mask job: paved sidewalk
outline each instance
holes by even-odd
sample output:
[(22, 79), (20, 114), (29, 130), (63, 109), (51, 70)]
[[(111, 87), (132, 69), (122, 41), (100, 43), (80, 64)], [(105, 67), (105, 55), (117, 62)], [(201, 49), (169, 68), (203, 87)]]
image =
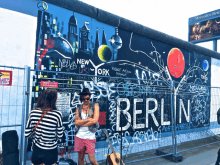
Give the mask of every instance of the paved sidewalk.
[[(215, 165), (215, 163), (217, 156), (217, 150), (218, 150), (220, 146), (219, 146), (220, 144), (216, 144), (214, 145), (210, 145), (213, 147), (204, 147), (197, 149), (196, 149), (182, 153), (181, 154), (183, 157), (183, 161), (178, 163), (172, 162), (164, 158), (158, 158), (142, 161), (134, 163), (129, 163), (129, 165), (170, 165), (174, 164), (179, 165)], [(31, 165), (31, 161), (27, 161), (26, 165)], [(102, 165), (106, 164), (104, 163), (102, 163)]]
[[(220, 147), (220, 138), (215, 136), (212, 137), (188, 142), (182, 144), (178, 146), (178, 151), (182, 150), (186, 150), (191, 148), (200, 146), (215, 142), (219, 142), (214, 144), (213, 144), (202, 147), (195, 149), (179, 153), (179, 155), (183, 155), (183, 161), (181, 162), (176, 163), (166, 159), (162, 157), (160, 158), (156, 158), (142, 161), (138, 161), (147, 157), (149, 158), (151, 157), (155, 157), (158, 155), (155, 155), (155, 150), (138, 153), (133, 154), (128, 156), (125, 160), (125, 164), (132, 165), (170, 165), (174, 164), (181, 165), (215, 165), (215, 162), (217, 158), (217, 152)], [(31, 165), (31, 161), (27, 161), (25, 165)], [(106, 165), (105, 161), (99, 164), (100, 165)], [(137, 162), (132, 163), (128, 163), (132, 161), (137, 161)]]
[(180, 153), (183, 157), (183, 161), (178, 163), (172, 162), (164, 158), (158, 158), (150, 160), (142, 161), (134, 163), (130, 163), (129, 165), (170, 165), (174, 164), (181, 165), (215, 165), (215, 162), (217, 158), (217, 151), (220, 147), (220, 144), (214, 144), (216, 145), (211, 145), (211, 147), (204, 147), (181, 153)]
[[(143, 152), (141, 153), (137, 153), (130, 155), (129, 154), (127, 158), (125, 158), (125, 164), (132, 165), (170, 165), (174, 164), (181, 165), (215, 165), (215, 164), (217, 157), (217, 152), (220, 147), (220, 138), (216, 136), (212, 136), (212, 137), (193, 141), (185, 142), (178, 146), (177, 150), (180, 151), (186, 150), (195, 147), (197, 147), (215, 142), (219, 142), (214, 144), (213, 144), (187, 151), (178, 154), (183, 156), (183, 158), (182, 162), (178, 162), (176, 163), (166, 159), (162, 157), (142, 161), (138, 161), (145, 158), (155, 157), (158, 155), (155, 155), (155, 150)], [(129, 163), (129, 162), (137, 160), (133, 163)], [(100, 165), (105, 165), (105, 163), (100, 163)], [(170, 147), (164, 147), (167, 148), (172, 148)]]

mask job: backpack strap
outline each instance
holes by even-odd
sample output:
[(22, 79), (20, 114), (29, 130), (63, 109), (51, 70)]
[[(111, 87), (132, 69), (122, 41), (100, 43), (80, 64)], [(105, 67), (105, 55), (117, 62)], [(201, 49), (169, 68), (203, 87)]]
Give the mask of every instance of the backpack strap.
[(50, 109), (51, 111), (51, 108), (49, 108), (42, 116), (36, 125), (33, 131), (35, 131), (37, 127), (43, 118), (47, 113)]

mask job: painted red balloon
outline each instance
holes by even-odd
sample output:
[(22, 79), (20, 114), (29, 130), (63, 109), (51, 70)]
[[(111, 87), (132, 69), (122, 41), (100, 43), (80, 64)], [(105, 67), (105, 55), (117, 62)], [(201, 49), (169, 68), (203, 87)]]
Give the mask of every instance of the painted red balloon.
[(174, 49), (171, 49), (168, 55), (167, 60), (168, 69), (170, 73), (173, 77), (177, 78), (181, 77), (184, 72), (185, 66), (185, 60), (182, 52), (177, 48), (172, 48)]

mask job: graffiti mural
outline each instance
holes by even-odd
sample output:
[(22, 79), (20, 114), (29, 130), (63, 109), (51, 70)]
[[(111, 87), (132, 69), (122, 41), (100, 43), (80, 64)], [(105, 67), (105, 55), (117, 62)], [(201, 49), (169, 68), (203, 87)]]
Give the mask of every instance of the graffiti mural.
[[(152, 141), (156, 141), (161, 137), (163, 132), (171, 132), (171, 110), (170, 99), (171, 81), (175, 81), (174, 85), (175, 93), (175, 111), (177, 126), (177, 130), (185, 130), (209, 125), (210, 103), (210, 90), (204, 86), (210, 86), (210, 57), (199, 54), (145, 37), (123, 29), (105, 24), (87, 16), (49, 4), (48, 11), (39, 11), (38, 19), (37, 46), (35, 60), (35, 69), (37, 69), (33, 79), (32, 108), (36, 105), (37, 98), (41, 93), (44, 88), (40, 85), (40, 81), (58, 82), (58, 89), (59, 96), (58, 101), (60, 110), (63, 114), (63, 120), (68, 142), (71, 146), (74, 144), (75, 128), (74, 120), (76, 107), (80, 104), (78, 93), (85, 87), (89, 88), (92, 94), (92, 100), (99, 103), (101, 112), (106, 112), (106, 122), (100, 127), (107, 129), (111, 140), (113, 144), (120, 144), (120, 131), (123, 131), (123, 144), (139, 143)], [(100, 129), (96, 133), (97, 141), (107, 140)], [(45, 71), (56, 71), (56, 73), (44, 72)]]

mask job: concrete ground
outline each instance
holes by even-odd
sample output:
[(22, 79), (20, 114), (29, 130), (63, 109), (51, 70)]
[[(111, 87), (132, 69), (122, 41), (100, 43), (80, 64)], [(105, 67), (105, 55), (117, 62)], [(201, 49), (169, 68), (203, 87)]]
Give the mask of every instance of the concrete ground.
[[(138, 153), (132, 154), (125, 158), (122, 159), (126, 160), (124, 162), (125, 164), (134, 165), (170, 165), (174, 164), (183, 165), (215, 165), (215, 164), (217, 157), (217, 152), (220, 147), (220, 137), (214, 136), (212, 137), (183, 143), (179, 145), (178, 146), (177, 151), (181, 151), (189, 149), (194, 147), (198, 147), (204, 145), (208, 145), (206, 146), (187, 151), (179, 153), (177, 154), (183, 156), (183, 160), (180, 162), (175, 163), (162, 157), (153, 159), (143, 160), (143, 159), (152, 157), (156, 157), (155, 152), (156, 150), (149, 151)], [(167, 149), (168, 152), (172, 152), (172, 147), (167, 146), (169, 147), (162, 147), (166, 149)], [(105, 161), (103, 162), (99, 162), (99, 165), (106, 165)], [(27, 161), (25, 165), (31, 165), (31, 161)], [(217, 143), (209, 145), (206, 144), (214, 143), (212, 142), (217, 142)]]
[[(177, 163), (173, 162), (162, 157), (153, 159), (143, 160), (143, 159), (152, 157), (156, 157), (158, 155), (155, 155), (156, 150), (143, 152), (141, 153), (133, 154), (125, 158), (125, 164), (134, 165), (170, 165), (174, 164), (183, 165), (215, 165), (215, 164), (217, 157), (217, 152), (220, 147), (220, 137), (216, 136), (213, 136), (213, 137), (187, 142), (181, 144), (177, 146), (177, 151), (181, 151), (204, 145), (208, 145), (206, 146), (183, 152), (177, 154), (182, 155), (183, 159), (181, 162), (177, 162)], [(163, 149), (167, 149), (167, 152), (171, 153), (172, 151), (172, 147), (170, 146), (166, 147), (163, 147)], [(217, 142), (217, 143), (209, 145), (206, 144), (215, 143), (213, 142)], [(104, 161), (103, 163), (100, 163), (100, 165), (105, 165)], [(133, 162), (134, 163), (130, 163), (128, 162)]]
[(215, 164), (217, 157), (217, 152), (220, 147), (220, 143), (219, 143), (208, 146), (184, 152), (179, 154), (183, 156), (183, 161), (181, 162), (176, 163), (171, 161), (164, 158), (158, 158), (142, 161), (133, 163), (129, 163), (129, 165), (170, 165), (174, 164), (183, 165), (215, 165)]

